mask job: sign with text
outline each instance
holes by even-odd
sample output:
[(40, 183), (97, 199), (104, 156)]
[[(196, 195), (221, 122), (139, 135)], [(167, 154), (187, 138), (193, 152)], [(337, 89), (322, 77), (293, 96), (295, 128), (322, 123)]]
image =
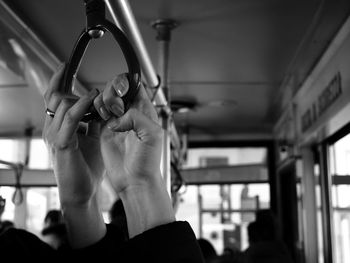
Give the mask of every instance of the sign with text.
[(342, 93), (341, 80), (341, 76), (339, 71), (332, 79), (329, 83), (322, 91), (315, 101), (310, 106), (301, 116), (301, 124), (302, 132), (304, 132), (310, 128), (320, 117), (336, 100)]

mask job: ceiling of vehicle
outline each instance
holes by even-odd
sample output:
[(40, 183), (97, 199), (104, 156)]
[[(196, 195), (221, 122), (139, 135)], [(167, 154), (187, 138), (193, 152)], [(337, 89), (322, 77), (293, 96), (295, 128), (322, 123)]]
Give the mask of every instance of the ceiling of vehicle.
[[(350, 1), (314, 0), (222, 0), (218, 1), (206, 0), (154, 0), (150, 1), (138, 0), (129, 0), (147, 49), (156, 69), (157, 67), (159, 52), (155, 29), (150, 24), (157, 19), (173, 19), (179, 24), (171, 33), (169, 65), (170, 101), (184, 100), (198, 103), (194, 110), (186, 113), (174, 113), (175, 124), (179, 129), (189, 131), (191, 138), (203, 136), (231, 136), (244, 134), (248, 137), (264, 138), (271, 136), (273, 126), (283, 107), (281, 96), (292, 79), (294, 91), (299, 87), (332, 38), (349, 14)], [(4, 1), (25, 24), (45, 45), (59, 61), (67, 61), (78, 36), (85, 26), (85, 13), (83, 1), (57, 0), (10, 0)], [(39, 90), (29, 85), (26, 76), (16, 71), (16, 66), (0, 65), (0, 134), (19, 133), (29, 126), (34, 126), (36, 131), (40, 131), (43, 124), (44, 114), (44, 105)], [(103, 88), (106, 82), (114, 76), (127, 70), (125, 62), (118, 47), (111, 37), (107, 35), (101, 39), (95, 40), (89, 47), (78, 75), (79, 81), (88, 88)], [(11, 61), (5, 48), (0, 48), (1, 61)], [(0, 43), (8, 43), (8, 34), (2, 33)], [(112, 21), (107, 10), (107, 17)]]

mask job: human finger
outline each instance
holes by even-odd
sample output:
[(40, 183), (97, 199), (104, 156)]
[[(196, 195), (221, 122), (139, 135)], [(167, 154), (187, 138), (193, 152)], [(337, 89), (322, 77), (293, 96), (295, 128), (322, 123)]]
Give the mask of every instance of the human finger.
[(114, 78), (108, 83), (114, 90), (119, 97), (122, 97), (128, 92), (129, 88), (129, 84), (128, 75), (127, 73), (123, 73), (118, 75)]
[(153, 121), (158, 122), (158, 114), (147, 93), (145, 89), (142, 84), (141, 85), (134, 99), (132, 106), (136, 108), (142, 112), (147, 116), (153, 120)]
[(64, 95), (57, 92), (53, 92), (49, 101), (47, 105), (48, 105), (46, 110), (49, 110), (54, 113), (54, 116), (52, 116), (47, 113), (46, 115), (44, 128), (45, 128), (50, 125), (53, 121), (57, 113), (56, 113), (59, 106), (63, 100), (65, 101), (64, 103), (68, 104), (70, 107), (75, 102), (77, 101), (79, 97), (72, 95), (64, 96)]
[(48, 110), (49, 111), (55, 113), (56, 110), (61, 101), (64, 94), (60, 93), (59, 91), (62, 84), (65, 67), (65, 63), (62, 63), (57, 69), (50, 80), (49, 85), (47, 89), (44, 94), (44, 101), (46, 108), (46, 116), (45, 120), (44, 129), (46, 129), (51, 123), (53, 119), (51, 115), (49, 116)]
[(62, 124), (65, 117), (65, 115), (69, 108), (73, 105), (75, 101), (71, 99), (67, 98), (62, 98), (55, 112), (55, 114), (53, 118), (51, 117), (52, 118), (51, 127), (54, 129), (59, 130)]
[(101, 123), (97, 121), (93, 120), (89, 122), (87, 128), (87, 136), (95, 138), (99, 138), (101, 127)]
[(99, 95), (95, 97), (94, 102), (94, 106), (99, 114), (103, 120), (108, 120), (111, 116), (110, 112), (109, 111), (106, 107), (103, 101), (103, 93), (100, 93)]
[(98, 90), (94, 89), (87, 94), (79, 98), (79, 100), (72, 106), (69, 109), (64, 116), (60, 130), (60, 140), (63, 142), (68, 142), (70, 139), (74, 134), (78, 128), (79, 123), (81, 119), (82, 119), (92, 103), (93, 103), (94, 98), (98, 95)]
[[(59, 104), (56, 110), (54, 117), (47, 117), (47, 119), (45, 122), (45, 124), (43, 132), (43, 136), (44, 140), (50, 144), (57, 141), (58, 136), (60, 128), (64, 118), (65, 114), (70, 107), (73, 103), (67, 99), (62, 99)], [(60, 143), (55, 143), (56, 145), (61, 147)]]
[(112, 131), (117, 132), (124, 132), (133, 130), (136, 134), (139, 139), (143, 141), (153, 141), (158, 140), (162, 133), (162, 130), (158, 123), (154, 121), (144, 114), (138, 110), (134, 108), (130, 108), (124, 115), (118, 118), (113, 117), (108, 121), (107, 125)]
[[(107, 83), (107, 87), (104, 91), (103, 98), (104, 103), (110, 111), (114, 113), (118, 117), (124, 114), (125, 109), (123, 101), (120, 98), (124, 96), (128, 92), (129, 88), (129, 84), (128, 73), (124, 73), (117, 76), (113, 79)], [(149, 97), (142, 84), (141, 84), (132, 102), (131, 107), (136, 108), (155, 121), (158, 122), (158, 115), (156, 110)], [(114, 102), (116, 104), (114, 112), (111, 107), (111, 106)]]
[(48, 105), (47, 103), (49, 102), (52, 95), (54, 93), (59, 91), (62, 84), (65, 67), (65, 65), (63, 62), (57, 69), (50, 80), (48, 88), (45, 92), (44, 97), (44, 99), (46, 107), (48, 107)]
[(104, 106), (105, 104), (106, 109), (114, 115), (118, 117), (124, 114), (124, 105), (123, 101), (119, 95), (113, 85), (117, 85), (116, 79), (113, 80), (108, 82), (105, 89), (103, 91), (103, 96), (102, 94), (103, 102)]
[[(56, 112), (57, 109), (62, 99), (62, 97), (57, 93), (53, 93), (50, 98), (48, 102), (45, 102), (46, 106), (46, 111), (49, 110), (55, 112)], [(53, 120), (53, 116), (50, 115), (46, 112), (45, 111), (46, 114), (44, 126), (44, 130), (45, 129), (50, 125)]]

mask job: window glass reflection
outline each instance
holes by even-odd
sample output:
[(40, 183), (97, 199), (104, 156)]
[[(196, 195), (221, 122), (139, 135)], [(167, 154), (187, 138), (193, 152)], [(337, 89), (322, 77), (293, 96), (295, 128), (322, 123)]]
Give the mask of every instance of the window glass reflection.
[(349, 134), (339, 140), (332, 145), (331, 145), (329, 149), (330, 159), (330, 166), (331, 174), (334, 175), (339, 175), (350, 176), (350, 134)]
[(333, 221), (334, 236), (334, 248), (335, 252), (334, 259), (336, 263), (343, 263), (350, 262), (350, 220), (350, 198), (349, 200), (350, 182), (350, 134), (349, 134), (329, 146), (330, 166), (330, 170), (332, 178), (332, 208), (333, 213), (332, 217)]

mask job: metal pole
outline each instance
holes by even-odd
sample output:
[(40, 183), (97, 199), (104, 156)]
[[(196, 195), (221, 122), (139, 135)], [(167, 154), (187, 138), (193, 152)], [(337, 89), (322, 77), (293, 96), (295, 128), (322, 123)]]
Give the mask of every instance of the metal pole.
[(305, 256), (306, 262), (317, 262), (318, 256), (318, 242), (315, 241), (318, 239), (317, 230), (317, 209), (318, 211), (315, 195), (316, 197), (315, 188), (316, 183), (315, 180), (314, 167), (315, 163), (314, 156), (311, 147), (302, 147), (301, 150), (303, 165), (302, 179), (304, 183), (301, 184), (302, 188), (302, 192), (308, 197), (304, 199), (304, 219), (305, 229), (304, 233), (305, 249)]
[[(164, 94), (166, 100), (170, 102), (170, 94), (168, 84), (169, 66), (169, 51), (171, 31), (173, 29), (176, 27), (176, 23), (172, 20), (158, 20), (151, 24), (157, 31), (157, 36), (156, 38), (159, 44), (159, 61), (158, 65), (159, 69), (159, 74), (162, 81), (160, 87)], [(170, 134), (171, 126), (171, 117), (168, 112), (162, 110), (161, 114), (162, 120), (162, 125), (164, 130), (163, 143), (163, 153), (162, 172), (164, 181), (169, 194), (171, 195), (171, 148), (170, 150), (171, 138)]]
[(199, 206), (199, 236), (200, 238), (203, 237), (203, 201), (202, 196), (200, 190), (201, 188), (198, 184), (197, 189), (197, 198)]
[(129, 4), (127, 0), (105, 0), (106, 5), (111, 14), (112, 17), (117, 26), (127, 35), (131, 43), (134, 47), (136, 53), (140, 61), (139, 60), (146, 82), (152, 87), (156, 87), (159, 85), (159, 81), (151, 60), (149, 56), (144, 43), (142, 37), (140, 33), (134, 16), (132, 12)]

